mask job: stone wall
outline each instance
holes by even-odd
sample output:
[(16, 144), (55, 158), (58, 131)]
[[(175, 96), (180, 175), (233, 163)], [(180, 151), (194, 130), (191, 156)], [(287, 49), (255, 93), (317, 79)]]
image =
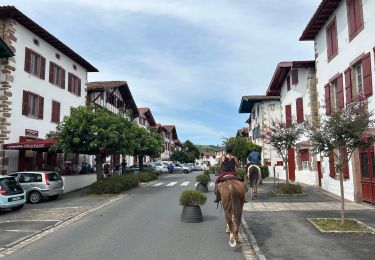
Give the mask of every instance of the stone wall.
[[(0, 58), (0, 174), (5, 174), (6, 172), (7, 162), (4, 157), (5, 157), (5, 152), (3, 149), (3, 145), (7, 139), (9, 140), (10, 131), (9, 130), (9, 118), (11, 117), (12, 105), (10, 98), (12, 95), (12, 85), (14, 81), (14, 76), (12, 75), (15, 70), (15, 60), (14, 56), (9, 58)], [(13, 52), (16, 55), (16, 49), (12, 44), (18, 40), (15, 36), (15, 21), (8, 19), (0, 20), (0, 36), (3, 40)]]

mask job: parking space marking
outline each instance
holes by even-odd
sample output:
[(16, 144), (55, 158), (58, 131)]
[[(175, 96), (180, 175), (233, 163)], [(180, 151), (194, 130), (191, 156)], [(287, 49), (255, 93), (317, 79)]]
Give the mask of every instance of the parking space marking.
[(30, 232), (33, 233), (41, 231), (39, 230), (5, 230), (5, 232), (26, 232), (26, 233)]
[(190, 182), (184, 182), (179, 186), (186, 186), (190, 184)]
[(166, 186), (170, 187), (171, 186), (175, 186), (173, 185), (177, 184), (177, 182), (172, 182), (166, 185)]
[(155, 187), (163, 185), (163, 183), (159, 182), (161, 183), (156, 183), (153, 185), (151, 186)]

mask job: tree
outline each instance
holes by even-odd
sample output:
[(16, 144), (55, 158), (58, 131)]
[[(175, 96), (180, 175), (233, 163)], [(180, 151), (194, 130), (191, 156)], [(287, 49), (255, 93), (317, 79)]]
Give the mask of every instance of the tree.
[(355, 149), (363, 147), (367, 147), (375, 141), (375, 137), (368, 132), (369, 127), (373, 127), (375, 121), (370, 117), (374, 114), (368, 111), (366, 101), (363, 96), (360, 96), (344, 108), (333, 111), (332, 115), (323, 117), (320, 125), (318, 126), (308, 121), (305, 124), (312, 146), (316, 153), (322, 153), (327, 157), (331, 157), (334, 161), (334, 165), (335, 171), (339, 173), (341, 204), (341, 225), (344, 225), (345, 214), (343, 176), (344, 168), (347, 167), (349, 161)]
[(258, 151), (261, 152), (262, 148), (259, 146), (251, 142), (245, 137), (238, 137), (240, 136), (236, 137), (225, 138), (223, 142), (224, 145), (231, 145), (233, 148), (233, 155), (234, 155), (243, 163), (241, 164), (246, 164), (247, 158), (252, 148), (254, 148)]
[(132, 139), (136, 141), (134, 146), (133, 153), (138, 157), (140, 170), (142, 171), (143, 169), (143, 158), (148, 155), (153, 156), (160, 152), (164, 143), (162, 135), (151, 128), (147, 130), (147, 129), (141, 127), (135, 126), (135, 128), (133, 134)]
[(273, 121), (268, 129), (261, 135), (261, 139), (262, 139), (266, 142), (270, 143), (272, 146), (281, 157), (283, 161), (286, 168), (286, 183), (289, 183), (288, 162), (289, 157), (288, 154), (290, 149), (294, 147), (299, 139), (303, 133), (303, 129), (300, 124), (297, 124), (293, 119), (291, 123), (286, 124), (280, 121)]
[(52, 150), (59, 151), (66, 153), (77, 153), (95, 155), (97, 180), (103, 179), (102, 172), (103, 159), (108, 155), (117, 152), (125, 153), (132, 150), (133, 143), (132, 138), (133, 124), (122, 113), (114, 114), (103, 108), (94, 109), (90, 104), (89, 106), (81, 106), (73, 110), (70, 116), (65, 116), (62, 122), (59, 123), (53, 136), (57, 140), (57, 144), (52, 147)]
[(200, 153), (199, 149), (190, 141), (188, 140), (183, 143), (183, 145), (184, 151), (188, 154), (189, 162), (194, 162), (195, 160), (195, 159), (199, 158), (200, 154)]
[(186, 163), (194, 161), (194, 158), (191, 157), (190, 154), (185, 151), (174, 151), (172, 155), (170, 157), (171, 160), (176, 161), (183, 163)]

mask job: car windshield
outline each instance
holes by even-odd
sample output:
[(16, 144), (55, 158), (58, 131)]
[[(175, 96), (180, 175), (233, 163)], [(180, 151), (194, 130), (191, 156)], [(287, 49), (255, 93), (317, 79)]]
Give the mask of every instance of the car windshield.
[(21, 188), (19, 184), (14, 177), (10, 177), (6, 178), (1, 178), (0, 181), (0, 188), (5, 190), (8, 191), (13, 191)]

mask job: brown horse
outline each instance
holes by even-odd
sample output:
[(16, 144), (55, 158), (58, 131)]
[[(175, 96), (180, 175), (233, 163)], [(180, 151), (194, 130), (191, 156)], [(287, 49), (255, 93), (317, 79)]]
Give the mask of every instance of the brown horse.
[(251, 189), (251, 199), (255, 199), (257, 196), (257, 189), (259, 185), (262, 178), (261, 170), (259, 166), (255, 165), (250, 165), (248, 168), (247, 172), (247, 176), (246, 176), (250, 187)]
[(225, 216), (227, 223), (227, 233), (229, 230), (230, 236), (229, 240), (229, 244), (232, 248), (236, 246), (236, 242), (238, 242), (238, 233), (241, 222), (243, 208), (245, 197), (245, 188), (242, 182), (236, 179), (229, 179), (225, 181), (225, 176), (223, 179), (224, 181), (219, 185), (218, 190), (220, 192), (222, 205), (225, 212)]

